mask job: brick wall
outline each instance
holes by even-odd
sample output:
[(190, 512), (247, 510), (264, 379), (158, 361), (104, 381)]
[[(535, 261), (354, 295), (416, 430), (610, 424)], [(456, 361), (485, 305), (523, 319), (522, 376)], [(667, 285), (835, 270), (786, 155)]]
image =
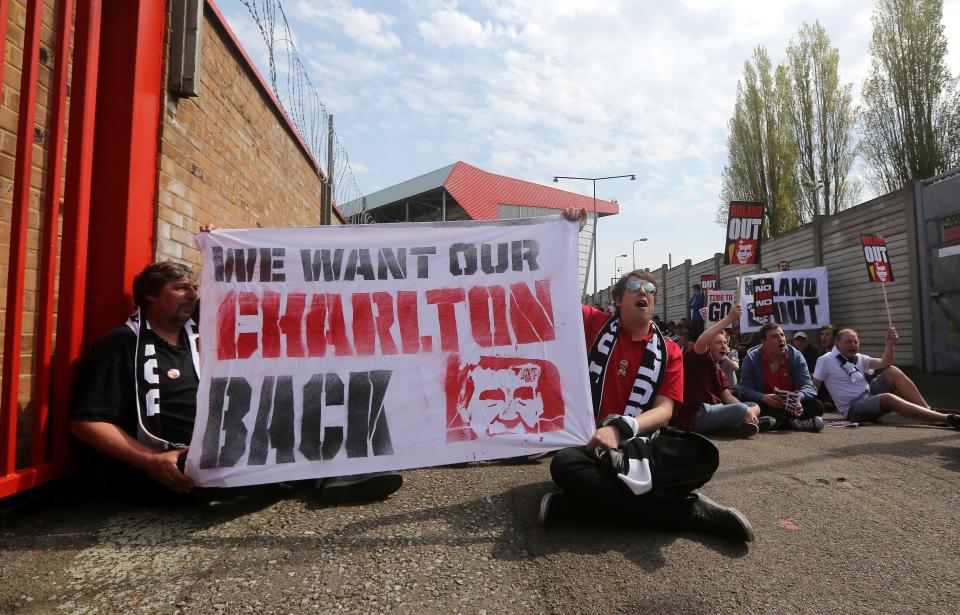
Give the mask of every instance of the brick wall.
[(208, 6), (204, 15), (198, 98), (180, 98), (168, 92), (165, 101), (160, 137), (156, 255), (158, 259), (170, 259), (196, 264), (200, 259), (192, 238), (201, 223), (212, 222), (223, 228), (319, 225), (323, 183), (311, 159), (236, 46), (216, 12)]

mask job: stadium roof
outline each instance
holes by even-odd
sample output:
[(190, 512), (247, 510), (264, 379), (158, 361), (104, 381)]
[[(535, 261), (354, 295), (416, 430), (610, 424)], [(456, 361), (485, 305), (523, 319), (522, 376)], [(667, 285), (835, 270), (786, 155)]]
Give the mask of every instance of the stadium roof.
[[(499, 205), (526, 206), (561, 210), (570, 207), (582, 207), (592, 212), (594, 205), (593, 197), (487, 172), (458, 160), (453, 164), (384, 189), (343, 205), (344, 214), (353, 215), (365, 210), (377, 221), (391, 221), (424, 219), (425, 209), (436, 211), (442, 200), (448, 214), (447, 219), (463, 219), (486, 220), (497, 219)], [(619, 213), (619, 204), (598, 199), (596, 203), (597, 213), (602, 216)], [(413, 217), (408, 214), (411, 204), (415, 209)], [(446, 196), (452, 197), (452, 203)]]

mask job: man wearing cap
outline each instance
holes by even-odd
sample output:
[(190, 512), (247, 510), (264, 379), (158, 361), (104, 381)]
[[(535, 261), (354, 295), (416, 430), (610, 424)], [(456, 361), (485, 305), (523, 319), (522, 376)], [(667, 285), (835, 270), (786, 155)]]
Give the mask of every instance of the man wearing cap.
[(816, 365), (817, 360), (821, 354), (818, 348), (812, 346), (809, 342), (807, 335), (804, 331), (798, 331), (792, 335), (792, 344), (803, 356), (807, 364), (809, 373), (812, 373)]
[[(551, 464), (551, 475), (563, 491), (544, 494), (540, 504), (538, 518), (542, 524), (590, 518), (629, 520), (638, 527), (719, 534), (740, 541), (753, 541), (753, 527), (739, 511), (718, 505), (701, 494), (689, 490), (667, 497), (654, 492), (650, 466), (627, 457), (626, 448), (632, 445), (654, 446), (641, 437), (650, 436), (669, 423), (675, 406), (683, 402), (683, 360), (679, 347), (660, 332), (652, 323), (657, 293), (656, 279), (646, 271), (638, 270), (622, 276), (611, 291), (618, 313), (612, 316), (588, 306), (581, 306), (587, 349), (590, 386), (598, 429), (586, 447), (572, 447), (557, 451)], [(572, 208), (564, 211), (564, 216), (571, 221), (579, 220), (582, 228), (586, 220), (586, 210)]]

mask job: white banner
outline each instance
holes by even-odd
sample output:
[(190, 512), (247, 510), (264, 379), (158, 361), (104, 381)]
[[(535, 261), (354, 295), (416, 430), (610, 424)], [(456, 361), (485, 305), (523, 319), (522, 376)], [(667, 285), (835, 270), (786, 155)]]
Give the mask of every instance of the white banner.
[[(742, 278), (740, 283), (741, 289), (740, 303), (743, 307), (740, 324), (742, 332), (757, 332), (765, 322), (774, 322), (781, 325), (784, 330), (802, 330), (817, 329), (830, 322), (828, 283), (828, 271), (826, 267), (759, 274)], [(754, 296), (754, 282), (759, 280), (773, 282), (769, 285), (764, 284), (765, 294), (772, 295), (772, 314), (768, 316), (757, 316), (756, 312), (771, 309), (767, 299), (755, 305)]]
[(705, 327), (709, 327), (726, 317), (735, 303), (735, 292), (731, 290), (715, 290), (706, 292), (705, 321)]
[(201, 284), (201, 373), (197, 418), (185, 471), (201, 486), (233, 486), (391, 470), (524, 455), (587, 443), (595, 430), (589, 397), (584, 336), (577, 284), (577, 226), (559, 216), (523, 220), (429, 224), (389, 224), (283, 229), (247, 229), (201, 233), (197, 239), (203, 261)]

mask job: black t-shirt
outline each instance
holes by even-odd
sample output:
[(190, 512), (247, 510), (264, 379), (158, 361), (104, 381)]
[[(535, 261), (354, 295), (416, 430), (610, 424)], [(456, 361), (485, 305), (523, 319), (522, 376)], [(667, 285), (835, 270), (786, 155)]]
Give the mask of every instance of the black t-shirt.
[[(119, 326), (92, 344), (78, 371), (71, 417), (76, 420), (101, 421), (116, 424), (133, 437), (137, 438), (138, 428), (134, 375), (134, 359), (137, 335), (127, 326)], [(155, 346), (160, 392), (160, 412), (146, 419), (146, 428), (155, 436), (175, 444), (190, 444), (196, 413), (196, 397), (199, 381), (185, 334), (181, 333), (181, 345), (172, 346), (152, 331), (143, 328), (140, 334), (149, 336), (146, 342)]]

